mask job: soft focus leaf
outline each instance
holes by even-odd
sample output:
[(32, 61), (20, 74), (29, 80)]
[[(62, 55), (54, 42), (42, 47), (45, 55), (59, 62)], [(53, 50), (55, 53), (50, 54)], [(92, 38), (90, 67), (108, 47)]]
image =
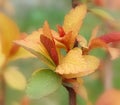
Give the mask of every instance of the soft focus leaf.
[(80, 5), (75, 8), (72, 9), (65, 17), (63, 27), (66, 33), (70, 32), (71, 30), (73, 33), (73, 34), (77, 35), (82, 24), (82, 23), (87, 11), (87, 8), (85, 4), (81, 5)]
[(30, 35), (29, 36), (22, 40), (15, 41), (15, 43), (16, 43), (24, 48), (36, 56), (41, 59), (49, 66), (53, 69), (55, 66), (54, 62), (52, 60), (49, 55), (47, 51), (40, 41), (40, 35), (44, 33), (43, 32), (42, 29), (37, 30), (39, 31), (35, 31)]
[(113, 60), (119, 57), (120, 57), (120, 49), (111, 47), (108, 47), (109, 52), (111, 56), (112, 61)]
[(87, 92), (83, 84), (83, 80), (79, 81), (81, 82), (75, 81), (73, 81), (71, 82), (73, 86), (73, 88), (77, 94), (78, 94), (84, 99), (87, 101), (88, 99)]
[(0, 41), (0, 69), (3, 64), (5, 60), (5, 56), (2, 51), (1, 38)]
[(113, 33), (109, 33), (99, 37), (99, 39), (100, 39), (106, 43), (108, 43), (120, 41), (120, 32), (115, 32)]
[(77, 48), (73, 48), (75, 49), (70, 50), (67, 55), (63, 58), (62, 62), (57, 66), (56, 71), (58, 73), (64, 75), (65, 78), (69, 78), (80, 77), (86, 75), (87, 75), (93, 72), (98, 68), (99, 64), (99, 59), (96, 58), (96, 57), (88, 55), (82, 55), (82, 53), (81, 49)]
[(60, 86), (61, 84), (61, 80), (60, 76), (59, 76), (54, 72), (48, 69), (43, 69), (41, 70), (36, 72), (33, 76), (29, 82), (28, 86), (27, 87), (27, 93), (30, 98), (35, 98), (33, 99), (37, 98), (38, 99), (48, 95), (52, 93), (57, 90)]
[(103, 48), (107, 49), (108, 47), (106, 43), (98, 38), (94, 38), (96, 39), (91, 40), (89, 44), (89, 50), (91, 50), (95, 48)]
[(94, 3), (98, 6), (103, 6), (104, 4), (104, 0), (93, 0)]
[(82, 36), (80, 34), (78, 37), (77, 35), (77, 40), (80, 46), (84, 48), (88, 48), (87, 44), (87, 40)]
[(18, 72), (18, 68), (14, 67), (10, 67), (12, 68), (9, 68), (5, 71), (4, 76), (6, 83), (11, 87), (18, 90), (24, 90), (26, 86), (26, 80), (24, 75), (19, 71)]
[(99, 98), (96, 104), (97, 105), (120, 105), (120, 91), (119, 90), (111, 89), (106, 91), (99, 97)]
[(15, 23), (2, 13), (0, 13), (0, 38), (2, 42), (2, 52), (7, 56), (9, 52), (9, 51), (11, 48), (13, 40), (18, 39), (19, 35), (19, 30)]
[(20, 47), (16, 54), (13, 56), (12, 57), (10, 60), (14, 60), (21, 59), (31, 58), (35, 57), (35, 56), (26, 50), (24, 48)]
[(99, 28), (99, 26), (96, 26), (92, 31), (92, 33), (89, 40), (88, 46), (89, 46), (92, 40), (96, 38)]
[(101, 9), (97, 8), (92, 8), (94, 9), (90, 9), (91, 12), (103, 19), (109, 21), (115, 21), (113, 17), (107, 12)]

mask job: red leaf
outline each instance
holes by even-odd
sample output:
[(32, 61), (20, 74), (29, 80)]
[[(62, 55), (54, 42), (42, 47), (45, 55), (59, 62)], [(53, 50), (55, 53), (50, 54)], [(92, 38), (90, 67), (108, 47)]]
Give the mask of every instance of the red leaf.
[(44, 46), (47, 50), (50, 56), (56, 65), (60, 64), (59, 63), (58, 54), (56, 49), (55, 42), (44, 35), (41, 35), (40, 38), (41, 41)]
[(99, 39), (100, 39), (106, 43), (108, 43), (120, 41), (120, 32), (115, 32), (117, 33), (109, 33), (99, 37)]
[(104, 6), (104, 0), (94, 0), (93, 2), (98, 6)]
[(58, 24), (57, 28), (61, 38), (62, 37), (65, 35), (64, 29), (59, 25)]

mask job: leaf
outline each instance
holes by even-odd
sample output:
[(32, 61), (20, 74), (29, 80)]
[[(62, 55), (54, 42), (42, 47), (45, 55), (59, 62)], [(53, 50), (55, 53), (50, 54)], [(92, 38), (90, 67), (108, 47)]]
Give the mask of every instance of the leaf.
[(82, 23), (87, 11), (87, 7), (84, 3), (82, 6), (82, 4), (74, 8), (65, 16), (63, 26), (63, 31), (65, 32), (64, 39), (63, 37), (62, 41), (66, 46), (66, 47), (69, 52), (69, 49), (72, 49), (74, 45), (76, 38), (79, 32), (80, 26), (81, 28)]
[(37, 99), (44, 97), (54, 92), (59, 88), (61, 84), (61, 80), (60, 76), (59, 76), (54, 72), (48, 69), (43, 69), (35, 73), (29, 82), (28, 86), (27, 87), (27, 93), (30, 98)]
[(85, 4), (82, 5), (82, 4), (78, 6), (77, 7), (72, 9), (65, 17), (63, 25), (63, 30), (64, 28), (65, 33), (67, 33), (71, 31), (73, 32), (73, 35), (77, 35), (82, 24), (82, 23), (87, 11), (87, 8)]
[(82, 36), (80, 34), (78, 37), (77, 35), (77, 40), (80, 46), (84, 48), (88, 48), (87, 44), (87, 40)]
[(15, 43), (21, 46), (36, 56), (46, 63), (50, 68), (51, 66), (51, 69), (54, 69), (55, 65), (51, 58), (50, 57), (47, 51), (40, 41), (40, 35), (44, 33), (43, 32), (42, 29), (37, 30), (39, 31), (35, 31), (30, 35), (24, 39), (23, 40), (19, 40), (15, 41)]
[(120, 41), (120, 32), (112, 32), (114, 33), (110, 33), (100, 36), (99, 39), (100, 39), (106, 43), (108, 43)]
[(11, 67), (9, 68), (5, 71), (4, 76), (6, 83), (11, 87), (18, 90), (24, 90), (26, 86), (26, 80), (24, 75), (19, 71), (18, 72), (18, 68), (14, 67)]
[(5, 60), (5, 56), (2, 51), (2, 47), (1, 40), (0, 38), (0, 70), (1, 68), (1, 67), (3, 64)]
[(99, 98), (96, 103), (96, 105), (120, 105), (120, 91), (115, 89), (112, 89), (105, 91)]
[(99, 29), (99, 26), (96, 26), (92, 31), (92, 33), (89, 40), (88, 46), (89, 46), (92, 40), (95, 39)]
[(109, 54), (111, 55), (111, 59), (113, 60), (119, 57), (120, 57), (120, 49), (116, 48), (108, 47)]
[(41, 42), (44, 46), (48, 52), (50, 56), (56, 65), (60, 64), (59, 63), (58, 54), (56, 48), (55, 43), (53, 39), (53, 37), (51, 31), (47, 22), (45, 22), (43, 28), (43, 35), (40, 36), (40, 40)]
[(97, 8), (92, 8), (94, 9), (90, 9), (91, 12), (103, 19), (107, 21), (115, 21), (113, 17), (107, 12), (101, 9)]
[(95, 71), (98, 67), (100, 62), (99, 63), (99, 59), (96, 58), (96, 57), (88, 55), (82, 55), (82, 53), (81, 49), (77, 48), (73, 48), (75, 49), (70, 50), (67, 55), (63, 58), (62, 62), (57, 66), (56, 71), (58, 73), (62, 75), (66, 78), (74, 78), (84, 76), (89, 74)]
[(16, 54), (9, 59), (11, 60), (24, 59), (31, 58), (35, 57), (35, 56), (26, 50), (24, 48), (20, 47)]
[(11, 48), (13, 40), (18, 39), (19, 35), (19, 30), (15, 23), (10, 19), (2, 13), (0, 11), (0, 38), (2, 42), (2, 52), (7, 56), (9, 52), (9, 51)]
[(104, 4), (104, 0), (93, 0), (94, 3), (98, 6), (104, 6), (105, 2)]
[(105, 48), (107, 51), (108, 48), (107, 44), (105, 42), (98, 38), (94, 38), (96, 39), (92, 39), (89, 44), (89, 51), (95, 48)]

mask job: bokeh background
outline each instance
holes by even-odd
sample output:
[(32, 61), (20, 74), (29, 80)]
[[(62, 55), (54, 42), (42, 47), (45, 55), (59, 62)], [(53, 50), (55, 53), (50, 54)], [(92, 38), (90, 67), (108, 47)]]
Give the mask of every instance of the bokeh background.
[[(49, 23), (51, 28), (56, 30), (56, 25), (60, 24), (61, 25), (62, 25), (64, 18), (65, 14), (72, 8), (71, 5), (71, 0), (0, 0), (0, 10), (13, 19), (16, 23), (20, 29), (21, 32), (31, 33), (33, 31), (39, 28), (43, 25), (43, 24), (46, 19)], [(106, 85), (106, 81), (108, 81), (108, 85), (110, 85), (110, 89), (112, 87), (116, 89), (120, 89), (120, 58), (114, 59), (116, 60), (110, 61), (110, 60), (106, 54), (103, 49), (92, 50), (91, 54), (95, 55), (99, 57), (104, 61), (105, 67), (100, 69), (94, 73), (90, 75), (83, 78), (85, 80), (84, 83), (87, 89), (88, 95), (93, 104), (97, 101), (99, 97), (107, 87)], [(93, 29), (94, 29), (96, 25), (100, 25), (104, 29), (99, 33), (103, 34), (107, 32), (111, 31), (102, 19), (91, 13), (88, 13), (85, 19), (84, 20), (83, 25), (80, 31), (80, 34), (84, 36), (87, 40), (89, 39)], [(38, 100), (31, 100), (31, 101), (30, 105), (68, 105), (68, 98), (67, 91), (62, 87), (54, 93), (48, 96)], [(12, 62), (7, 66), (9, 66), (15, 65), (15, 66), (19, 67), (20, 71), (24, 74), (28, 81), (31, 76), (33, 71), (43, 67), (45, 66), (41, 61), (34, 58), (35, 59), (20, 59), (16, 61)], [(6, 96), (6, 105), (20, 105), (19, 102), (23, 99), (21, 98), (25, 95), (25, 91), (18, 91), (13, 89), (8, 86), (7, 89)], [(120, 18), (120, 9), (108, 6), (107, 8), (105, 7), (100, 7), (112, 15), (116, 20), (119, 24)], [(78, 97), (78, 105), (85, 105), (85, 101), (80, 97)], [(92, 4), (88, 5), (90, 6), (97, 7), (96, 5)], [(120, 31), (119, 27), (115, 30)], [(104, 70), (107, 69), (106, 73)]]

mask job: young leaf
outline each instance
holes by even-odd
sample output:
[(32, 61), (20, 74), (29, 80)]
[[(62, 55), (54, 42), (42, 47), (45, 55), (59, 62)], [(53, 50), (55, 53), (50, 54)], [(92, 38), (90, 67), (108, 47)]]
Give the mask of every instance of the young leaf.
[(41, 59), (49, 66), (53, 69), (54, 69), (55, 65), (51, 58), (50, 57), (47, 51), (40, 41), (40, 35), (44, 33), (43, 32), (42, 29), (37, 30), (39, 31), (35, 31), (30, 35), (24, 39), (22, 40), (18, 40), (14, 42), (16, 43), (24, 48), (36, 56)]
[(4, 76), (6, 83), (11, 87), (18, 90), (24, 90), (26, 86), (26, 80), (22, 73), (20, 71), (19, 72), (17, 68), (13, 67), (12, 67), (10, 68), (9, 68), (5, 71)]
[[(88, 55), (82, 55), (82, 53), (81, 49), (77, 48), (73, 48), (75, 49), (70, 50), (68, 53), (63, 59), (61, 63), (61, 64), (58, 65), (56, 69), (56, 72), (63, 75), (67, 78), (82, 77), (81, 76), (81, 75), (84, 76), (84, 75), (89, 74), (93, 72), (98, 68), (99, 64), (99, 59), (96, 58), (96, 57)], [(70, 74), (70, 77), (69, 76)]]
[(68, 52), (70, 48), (71, 49), (72, 49), (74, 45), (76, 38), (78, 34), (84, 18), (86, 14), (87, 10), (87, 6), (85, 4), (77, 6), (70, 11), (65, 17), (63, 25), (63, 29), (65, 33), (63, 40), (65, 42), (62, 42), (66, 45)]
[(44, 46), (48, 52), (51, 58), (54, 62), (57, 66), (59, 63), (58, 54), (56, 48), (55, 43), (53, 39), (53, 37), (51, 31), (49, 27), (49, 24), (46, 22), (45, 21), (43, 28), (43, 33), (40, 37), (40, 40), (41, 42)]
[(48, 69), (43, 69), (35, 73), (29, 82), (28, 86), (27, 87), (27, 93), (30, 98), (37, 99), (41, 98), (50, 94), (54, 92), (59, 88), (61, 84), (61, 80), (60, 76), (59, 76), (54, 72)]
[(87, 11), (87, 7), (84, 3), (83, 5), (80, 5), (75, 8), (72, 9), (65, 17), (64, 21), (63, 28), (66, 34), (67, 33), (71, 31), (72, 31), (74, 35), (77, 35), (82, 24), (82, 23)]

